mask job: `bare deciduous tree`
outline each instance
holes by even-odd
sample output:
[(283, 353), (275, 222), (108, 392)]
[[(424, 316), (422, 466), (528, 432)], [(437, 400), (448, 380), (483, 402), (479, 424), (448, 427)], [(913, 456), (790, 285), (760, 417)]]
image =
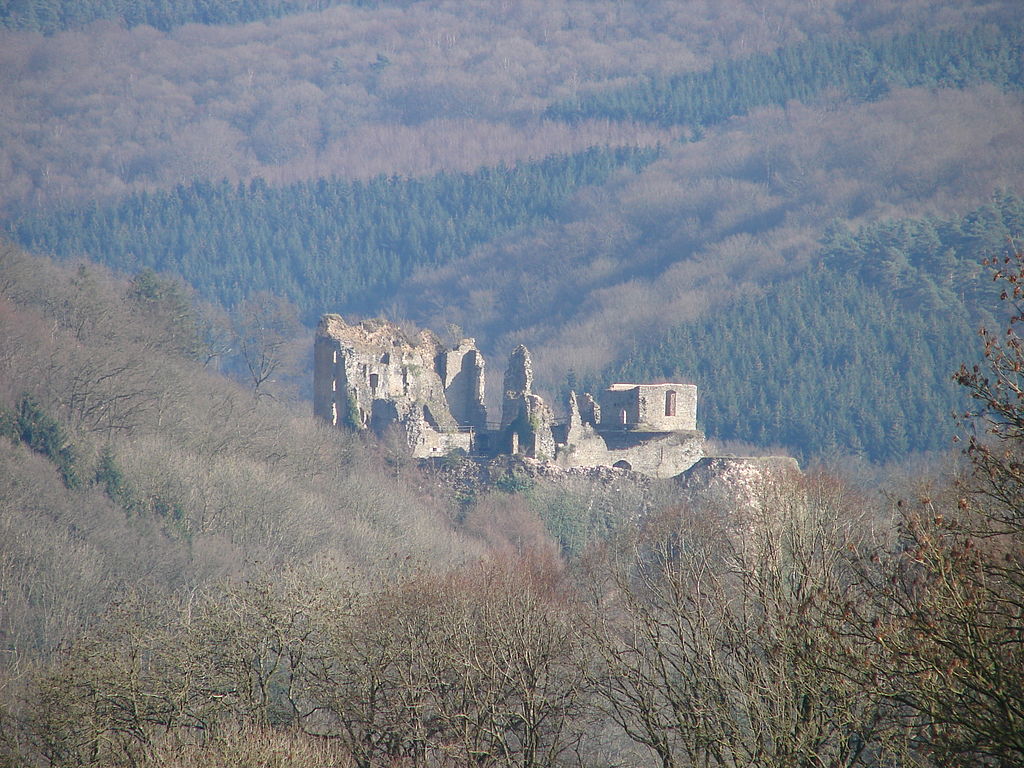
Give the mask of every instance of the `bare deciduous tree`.
[(265, 293), (261, 293), (241, 302), (234, 312), (234, 331), (238, 352), (248, 381), (257, 398), (269, 394), (264, 386), (272, 381), (272, 377), (288, 362), (291, 343), (301, 331), (295, 308), (284, 299)]
[(1024, 763), (1024, 519), (1020, 514), (1024, 506), (1024, 410), (1021, 403), (1024, 348), (1015, 328), (1024, 318), (1020, 303), (1024, 293), (1024, 254), (1017, 252), (997, 263), (994, 276), (1004, 284), (1003, 299), (1010, 304), (1008, 330), (1004, 333), (982, 330), (984, 364), (962, 368), (954, 377), (974, 399), (975, 409), (966, 415), (965, 427), (982, 427), (967, 440), (968, 472), (950, 488), (921, 492), (916, 500), (898, 502), (897, 543), (873, 553), (878, 566), (862, 570), (863, 599), (855, 603), (864, 637), (874, 642), (880, 653), (877, 673), (889, 681), (889, 695), (904, 711), (918, 750), (941, 765), (1007, 767)]
[(607, 579), (594, 594), (595, 610), (589, 633), (601, 660), (594, 679), (600, 706), (632, 740), (650, 750), (664, 766), (854, 766), (877, 761), (877, 732), (883, 722), (882, 711), (855, 676), (835, 663), (849, 653), (833, 604), (844, 592), (842, 551), (856, 533), (856, 516), (837, 486), (820, 477), (770, 479), (760, 489), (755, 506), (731, 520), (711, 519), (696, 509), (676, 510), (664, 517), (649, 520), (642, 530), (615, 543), (598, 567), (607, 569)]

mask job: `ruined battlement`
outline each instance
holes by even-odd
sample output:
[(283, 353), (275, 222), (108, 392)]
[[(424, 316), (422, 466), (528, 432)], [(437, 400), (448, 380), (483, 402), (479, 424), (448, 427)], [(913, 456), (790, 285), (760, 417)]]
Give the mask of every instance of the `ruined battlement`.
[(333, 425), (372, 430), (380, 435), (393, 428), (401, 432), (414, 456), (439, 455), (457, 448), (471, 450), (472, 429), (486, 429), (483, 360), (472, 339), (464, 339), (454, 348), (447, 348), (434, 333), (425, 331), (414, 337), (392, 324), (374, 320), (350, 326), (338, 315), (325, 315), (318, 325), (314, 345), (314, 414)]
[(567, 420), (556, 424), (552, 410), (533, 390), (533, 370), (529, 350), (522, 344), (511, 353), (504, 376), (501, 421), (489, 425), (484, 399), (485, 360), (471, 337), (449, 347), (428, 330), (412, 336), (396, 325), (375, 319), (349, 326), (340, 315), (328, 314), (318, 324), (314, 347), (314, 415), (333, 425), (382, 434), (397, 431), (416, 458), (439, 456), (457, 448), (476, 455), (521, 455), (567, 467), (621, 467), (658, 477), (677, 476), (703, 457), (703, 436), (696, 428), (697, 386), (677, 383), (645, 384), (616, 383), (598, 395), (569, 393)]

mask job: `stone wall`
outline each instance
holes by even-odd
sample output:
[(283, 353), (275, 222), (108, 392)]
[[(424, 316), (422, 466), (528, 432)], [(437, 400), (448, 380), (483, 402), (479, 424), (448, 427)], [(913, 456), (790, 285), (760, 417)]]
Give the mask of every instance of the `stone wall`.
[(616, 434), (600, 433), (591, 426), (584, 423), (577, 431), (574, 439), (559, 447), (556, 456), (556, 463), (564, 467), (580, 466), (585, 467), (607, 466), (627, 469), (658, 478), (672, 478), (689, 469), (704, 456), (704, 435), (698, 431), (646, 432), (627, 431)]
[(637, 429), (647, 431), (691, 431), (696, 429), (697, 389), (695, 385), (667, 383), (663, 384), (614, 384), (600, 395), (600, 426), (609, 429)]
[[(398, 326), (380, 321), (370, 321), (350, 326), (338, 315), (324, 315), (318, 327), (314, 347), (314, 414), (334, 425), (371, 430), (379, 435), (396, 428), (402, 433), (414, 456), (422, 457), (444, 453), (458, 447), (468, 451), (471, 447), (473, 426), (487, 421), (483, 405), (482, 360), (471, 339), (464, 340), (455, 350), (448, 350), (434, 334), (425, 331), (412, 338)], [(446, 394), (450, 391), (458, 397), (457, 417), (449, 406)]]
[(441, 379), (448, 405), (453, 417), (459, 425), (470, 426), (480, 431), (486, 430), (486, 409), (484, 405), (485, 387), (485, 363), (482, 354), (476, 349), (474, 340), (468, 338), (462, 340), (458, 346), (453, 349), (447, 349), (440, 353), (436, 366)]

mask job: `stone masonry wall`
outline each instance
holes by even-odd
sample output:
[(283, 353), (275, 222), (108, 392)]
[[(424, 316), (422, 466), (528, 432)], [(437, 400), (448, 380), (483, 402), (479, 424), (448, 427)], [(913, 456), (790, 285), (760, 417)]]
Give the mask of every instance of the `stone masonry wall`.
[(439, 456), (457, 448), (502, 454), (518, 454), (567, 467), (623, 467), (658, 478), (677, 476), (703, 457), (703, 435), (696, 430), (696, 386), (681, 384), (615, 384), (599, 397), (569, 395), (567, 421), (556, 425), (552, 411), (532, 389), (533, 371), (529, 350), (521, 345), (511, 352), (503, 383), (501, 427), (489, 431), (484, 403), (484, 358), (471, 338), (450, 349), (428, 330), (412, 336), (394, 324), (374, 320), (348, 326), (339, 315), (325, 315), (318, 326), (314, 347), (314, 414), (333, 425), (372, 430), (380, 436), (398, 429), (415, 457)]
[(664, 384), (614, 384), (600, 395), (601, 428), (626, 428), (653, 431), (683, 431), (696, 429), (697, 389), (695, 385), (668, 383)]
[[(402, 432), (414, 456), (422, 457), (444, 453), (456, 447), (470, 450), (472, 435), (453, 415), (446, 398), (446, 387), (437, 369), (440, 361), (447, 363), (445, 346), (431, 333), (426, 331), (412, 338), (398, 327), (388, 323), (373, 321), (350, 326), (338, 315), (325, 315), (318, 326), (314, 349), (314, 413), (334, 425), (345, 425), (382, 434), (393, 427)], [(471, 340), (465, 340), (458, 351), (458, 374), (449, 381), (461, 394), (460, 413), (473, 412), (473, 399), (476, 392), (480, 393), (479, 408), (483, 410), (482, 383), (474, 382), (474, 377), (482, 377), (482, 369), (463, 370), (463, 360), (479, 354)]]

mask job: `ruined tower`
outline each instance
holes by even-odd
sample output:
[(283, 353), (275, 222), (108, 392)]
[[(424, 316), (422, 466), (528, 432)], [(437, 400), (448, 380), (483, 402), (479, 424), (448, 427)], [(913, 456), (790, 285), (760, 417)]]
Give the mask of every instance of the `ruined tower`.
[(338, 315), (329, 314), (322, 318), (317, 330), (314, 347), (314, 414), (332, 424), (357, 429), (369, 429), (380, 435), (396, 429), (406, 441), (413, 455), (419, 457), (441, 455), (455, 448), (471, 451), (475, 429), (486, 428), (486, 413), (483, 401), (483, 360), (472, 339), (464, 339), (453, 349), (449, 349), (432, 333), (426, 330), (413, 338), (396, 325), (380, 321), (370, 321), (350, 326)]
[(503, 451), (512, 454), (523, 454), (532, 458), (554, 459), (556, 445), (552, 433), (553, 413), (540, 397), (532, 392), (533, 378), (532, 362), (528, 349), (523, 345), (519, 345), (511, 353), (504, 378), (500, 445)]

